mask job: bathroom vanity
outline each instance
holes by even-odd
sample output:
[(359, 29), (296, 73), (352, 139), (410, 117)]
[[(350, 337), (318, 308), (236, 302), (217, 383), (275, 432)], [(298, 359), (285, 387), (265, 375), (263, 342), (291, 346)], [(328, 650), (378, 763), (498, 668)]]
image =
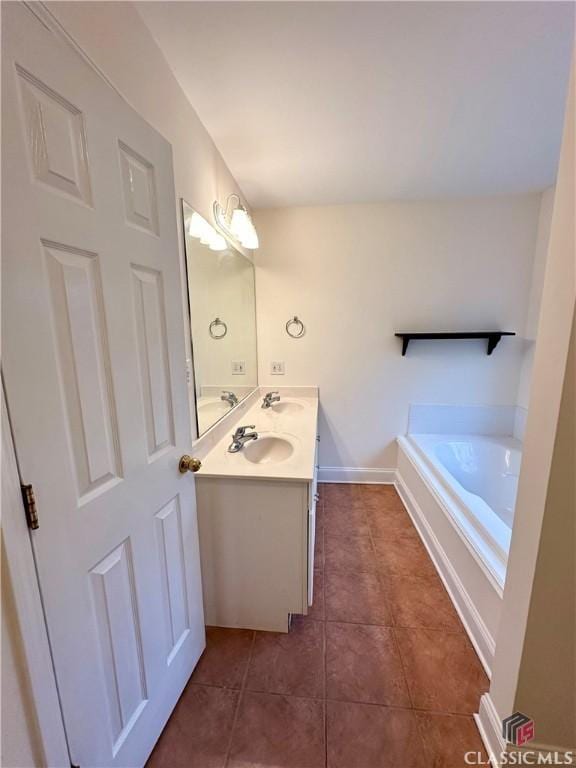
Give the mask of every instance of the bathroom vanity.
[[(306, 614), (313, 599), (313, 584), (317, 486), (317, 447), (318, 393), (316, 387), (280, 388), (280, 400), (264, 410), (261, 405), (268, 388), (260, 387), (194, 445), (203, 465), (196, 475), (197, 498), (205, 619), (208, 625), (288, 632), (291, 613)], [(248, 441), (235, 454), (228, 451), (234, 431), (241, 425), (253, 427), (259, 437)]]
[[(181, 465), (184, 471), (195, 470), (205, 621), (210, 625), (288, 632), (291, 613), (306, 614), (313, 599), (313, 579), (316, 512), (318, 388), (314, 387), (280, 387), (278, 396), (257, 385), (254, 265), (230, 243), (220, 236), (203, 217), (182, 200), (188, 292), (191, 347), (188, 354), (189, 392), (192, 412), (197, 415), (191, 434), (199, 436), (193, 447), (194, 459)], [(242, 426), (232, 447), (233, 434)]]

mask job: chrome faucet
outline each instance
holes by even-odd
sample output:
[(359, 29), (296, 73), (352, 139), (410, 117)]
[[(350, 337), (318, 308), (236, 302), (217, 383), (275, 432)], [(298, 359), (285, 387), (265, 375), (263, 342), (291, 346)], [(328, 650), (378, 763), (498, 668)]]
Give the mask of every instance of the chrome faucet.
[(238, 399), (236, 395), (231, 391), (223, 390), (222, 394), (220, 399), (228, 403), (232, 407), (238, 404)]
[(228, 452), (232, 453), (239, 452), (247, 441), (258, 439), (258, 433), (254, 431), (252, 432), (246, 432), (247, 429), (255, 430), (255, 425), (249, 425), (247, 426), (242, 426), (238, 427), (232, 437), (232, 442), (228, 448)]
[(274, 402), (279, 402), (281, 398), (278, 391), (271, 391), (266, 394), (263, 399), (262, 406), (263, 409), (267, 409), (271, 407)]

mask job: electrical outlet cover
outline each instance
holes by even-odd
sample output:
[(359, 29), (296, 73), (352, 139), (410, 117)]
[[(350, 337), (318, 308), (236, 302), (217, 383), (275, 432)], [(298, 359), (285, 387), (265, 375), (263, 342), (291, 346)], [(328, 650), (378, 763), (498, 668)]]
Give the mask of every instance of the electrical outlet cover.
[(232, 375), (245, 375), (246, 371), (245, 361), (232, 361), (231, 367), (232, 369)]
[(272, 375), (285, 375), (285, 366), (283, 361), (272, 361), (270, 371)]

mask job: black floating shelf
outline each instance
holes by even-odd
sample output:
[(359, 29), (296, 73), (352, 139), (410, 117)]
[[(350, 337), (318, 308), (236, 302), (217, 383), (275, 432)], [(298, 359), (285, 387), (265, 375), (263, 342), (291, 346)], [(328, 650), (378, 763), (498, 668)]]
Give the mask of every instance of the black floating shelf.
[(487, 355), (491, 355), (503, 336), (512, 336), (517, 335), (513, 332), (493, 331), (477, 331), (475, 332), (398, 332), (394, 335), (402, 339), (402, 356), (405, 356), (410, 341), (415, 340), (466, 339), (487, 339)]

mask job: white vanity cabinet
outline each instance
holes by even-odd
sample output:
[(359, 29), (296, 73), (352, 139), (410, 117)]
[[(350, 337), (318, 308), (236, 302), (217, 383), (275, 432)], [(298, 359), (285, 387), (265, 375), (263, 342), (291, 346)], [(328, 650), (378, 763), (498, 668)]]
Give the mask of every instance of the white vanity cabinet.
[(205, 620), (207, 625), (288, 632), (290, 614), (306, 614), (311, 601), (314, 563), (315, 516), (314, 483), (277, 480), (199, 477), (197, 484), (198, 513)]
[[(202, 467), (196, 475), (196, 485), (205, 621), (207, 625), (288, 632), (291, 614), (306, 614), (313, 599), (314, 553), (316, 526), (318, 443), (317, 433), (318, 401), (317, 390), (300, 397), (287, 396), (283, 391), (278, 411), (261, 409), (262, 392), (237, 420), (219, 428), (218, 438), (201, 457)], [(256, 441), (247, 441), (239, 451), (229, 453), (231, 435), (239, 425), (252, 425), (259, 436)], [(279, 444), (291, 446), (289, 452), (274, 452)]]

